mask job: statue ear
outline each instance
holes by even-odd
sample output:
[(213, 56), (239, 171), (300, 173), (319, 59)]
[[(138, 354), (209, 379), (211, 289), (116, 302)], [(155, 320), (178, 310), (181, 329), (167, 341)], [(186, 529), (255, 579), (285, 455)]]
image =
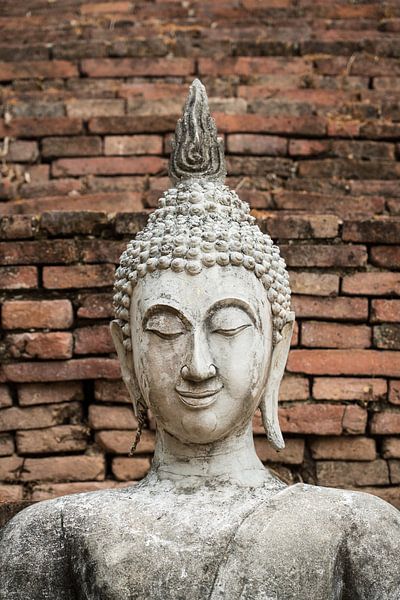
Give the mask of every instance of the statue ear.
[(261, 410), (263, 423), (267, 436), (268, 440), (276, 450), (282, 450), (285, 446), (279, 423), (278, 412), (279, 391), (287, 360), (294, 326), (294, 313), (290, 313), (291, 320), (286, 323), (281, 331), (282, 339), (274, 346), (271, 359), (267, 381), (263, 397), (259, 406)]
[(137, 416), (137, 407), (139, 402), (142, 401), (142, 396), (134, 370), (132, 350), (127, 349), (124, 344), (124, 336), (120, 325), (117, 320), (113, 320), (110, 324), (111, 333), (116, 350), (120, 363), (122, 375), (122, 378), (128, 390), (134, 408), (135, 416)]

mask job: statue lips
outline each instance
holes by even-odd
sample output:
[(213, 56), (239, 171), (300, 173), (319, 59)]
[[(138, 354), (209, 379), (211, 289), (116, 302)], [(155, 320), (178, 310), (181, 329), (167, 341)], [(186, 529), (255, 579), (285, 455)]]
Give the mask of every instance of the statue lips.
[(180, 398), (183, 403), (190, 408), (197, 409), (205, 408), (213, 404), (216, 400), (215, 395), (224, 387), (221, 385), (216, 389), (209, 389), (198, 391), (187, 390), (176, 388)]

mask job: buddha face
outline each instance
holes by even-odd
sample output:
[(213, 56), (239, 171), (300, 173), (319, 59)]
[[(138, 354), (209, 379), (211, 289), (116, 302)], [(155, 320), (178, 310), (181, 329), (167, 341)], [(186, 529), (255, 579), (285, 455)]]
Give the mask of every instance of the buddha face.
[(158, 426), (184, 443), (210, 443), (242, 430), (248, 425), (259, 403), (268, 373), (272, 348), (272, 323), (270, 306), (263, 286), (252, 272), (232, 266), (221, 267), (216, 265), (194, 276), (169, 270), (150, 273), (139, 281), (133, 292), (131, 307), (132, 356), (134, 374), (143, 396), (156, 419)]

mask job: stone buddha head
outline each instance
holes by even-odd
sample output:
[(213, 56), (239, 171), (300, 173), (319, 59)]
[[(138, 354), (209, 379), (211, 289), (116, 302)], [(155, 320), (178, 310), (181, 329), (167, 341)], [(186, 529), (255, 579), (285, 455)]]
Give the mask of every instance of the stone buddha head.
[(247, 428), (259, 406), (269, 441), (278, 450), (285, 447), (278, 421), (278, 393), (288, 354), (294, 321), (294, 313), (290, 311), (290, 288), (285, 263), (269, 236), (261, 232), (249, 210), (249, 206), (224, 184), (226, 172), (222, 139), (217, 137), (215, 122), (210, 115), (205, 87), (196, 79), (191, 86), (182, 117), (177, 124), (169, 170), (174, 187), (165, 192), (156, 211), (150, 215), (147, 226), (129, 244), (122, 256), (116, 274), (114, 302), (116, 318), (110, 326), (121, 366), (123, 379), (128, 389), (140, 424), (145, 410), (150, 407), (159, 427), (185, 444), (210, 444)]

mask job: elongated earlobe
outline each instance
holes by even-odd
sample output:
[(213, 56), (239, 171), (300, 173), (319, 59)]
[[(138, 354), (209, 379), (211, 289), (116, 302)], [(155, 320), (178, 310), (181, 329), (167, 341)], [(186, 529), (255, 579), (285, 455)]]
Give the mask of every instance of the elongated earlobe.
[(289, 315), (293, 315), (292, 319), (286, 323), (282, 330), (282, 339), (274, 346), (264, 395), (259, 406), (262, 414), (263, 423), (267, 436), (268, 440), (276, 450), (282, 450), (285, 446), (285, 444), (280, 427), (278, 415), (278, 409), (279, 391), (287, 360), (294, 326), (294, 312)]
[(132, 350), (127, 349), (123, 342), (124, 338), (120, 324), (117, 320), (113, 320), (110, 324), (111, 333), (116, 350), (120, 363), (122, 375), (122, 378), (128, 390), (133, 406), (136, 418), (138, 415), (138, 405), (139, 403), (145, 406), (134, 371)]

